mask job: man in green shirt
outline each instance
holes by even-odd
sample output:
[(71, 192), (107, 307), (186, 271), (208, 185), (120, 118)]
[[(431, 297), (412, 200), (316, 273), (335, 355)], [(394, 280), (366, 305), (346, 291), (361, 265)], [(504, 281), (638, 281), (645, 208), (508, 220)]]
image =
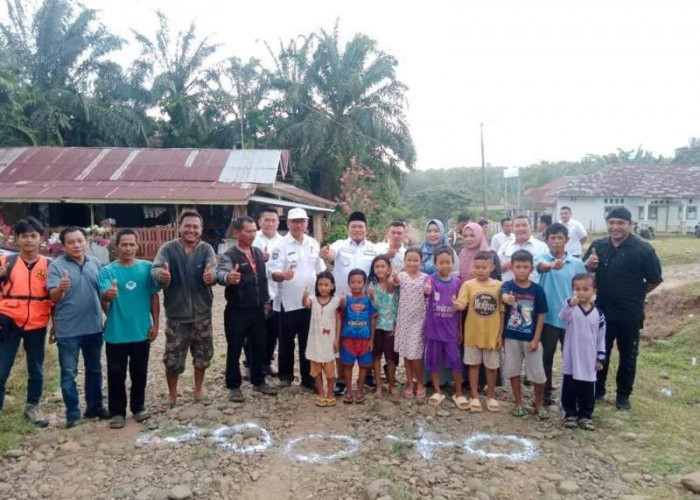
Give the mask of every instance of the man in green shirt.
[(108, 400), (111, 417), (110, 428), (124, 428), (127, 402), (125, 383), (128, 369), (131, 380), (130, 407), (135, 421), (142, 422), (150, 416), (145, 407), (145, 393), (150, 344), (156, 337), (158, 333), (159, 310), (158, 289), (151, 277), (152, 262), (135, 259), (138, 246), (137, 235), (132, 229), (123, 229), (117, 233), (115, 240), (119, 259), (101, 268), (99, 275), (99, 285), (107, 316), (104, 332), (104, 338), (106, 345), (108, 380)]

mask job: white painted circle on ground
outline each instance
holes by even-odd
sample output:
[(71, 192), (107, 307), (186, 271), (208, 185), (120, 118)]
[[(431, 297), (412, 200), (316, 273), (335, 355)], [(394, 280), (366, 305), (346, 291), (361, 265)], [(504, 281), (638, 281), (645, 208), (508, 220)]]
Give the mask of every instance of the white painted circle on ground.
[[(493, 459), (503, 458), (513, 461), (531, 461), (538, 457), (539, 450), (536, 444), (529, 439), (512, 435), (495, 435), (479, 433), (464, 439), (463, 444), (463, 449), (469, 453), (481, 457)], [(478, 445), (485, 442), (498, 440), (497, 439), (509, 441), (522, 447), (522, 451), (509, 453), (488, 452), (482, 449), (477, 448)]]
[[(210, 439), (218, 444), (221, 448), (232, 451), (236, 453), (257, 453), (265, 451), (272, 446), (272, 439), (268, 431), (264, 428), (255, 423), (249, 422), (228, 426), (224, 426), (214, 430), (210, 434)], [(234, 442), (229, 439), (230, 435), (241, 434), (247, 429), (251, 428), (260, 429), (262, 442), (252, 445), (244, 445)]]
[(182, 443), (194, 440), (205, 431), (201, 428), (187, 425), (189, 426), (176, 426), (170, 429), (166, 437), (161, 437), (162, 429), (157, 429), (144, 433), (137, 438), (136, 445), (164, 444)]
[[(341, 459), (350, 456), (358, 451), (360, 447), (360, 442), (351, 436), (334, 434), (330, 435), (322, 434), (310, 434), (312, 435), (302, 436), (288, 441), (286, 448), (286, 454), (291, 460), (307, 463), (326, 463)], [(346, 445), (346, 448), (333, 454), (325, 455), (314, 453), (303, 454), (294, 452), (294, 449), (299, 443), (306, 440), (315, 440), (319, 441), (330, 440), (334, 440)]]

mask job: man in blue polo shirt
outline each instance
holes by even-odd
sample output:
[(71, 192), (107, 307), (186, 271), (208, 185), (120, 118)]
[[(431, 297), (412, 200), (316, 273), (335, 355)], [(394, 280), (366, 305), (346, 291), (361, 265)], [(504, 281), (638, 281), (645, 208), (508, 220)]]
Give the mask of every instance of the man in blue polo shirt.
[(546, 377), (544, 401), (546, 406), (554, 403), (552, 396), (552, 374), (553, 362), (558, 342), (563, 347), (565, 328), (565, 324), (559, 317), (559, 312), (568, 298), (572, 296), (572, 278), (577, 274), (586, 272), (586, 268), (582, 260), (568, 254), (565, 249), (568, 239), (568, 228), (560, 223), (555, 223), (548, 226), (544, 233), (544, 238), (550, 251), (535, 258), (536, 268), (540, 276), (539, 284), (544, 288), (548, 309), (545, 319), (541, 340), (543, 348), (543, 361)]
[(66, 410), (67, 428), (73, 427), (80, 422), (79, 396), (75, 380), (78, 372), (79, 354), (82, 350), (85, 368), (85, 393), (86, 405), (85, 418), (109, 419), (110, 415), (103, 406), (102, 397), (102, 376), (101, 361), (103, 320), (98, 282), (100, 264), (96, 257), (86, 255), (87, 237), (85, 230), (75, 226), (70, 226), (61, 231), (59, 237), (64, 249), (64, 255), (54, 259), (50, 265), (47, 286), (51, 298), (56, 304), (54, 316), (60, 368), (60, 383)]

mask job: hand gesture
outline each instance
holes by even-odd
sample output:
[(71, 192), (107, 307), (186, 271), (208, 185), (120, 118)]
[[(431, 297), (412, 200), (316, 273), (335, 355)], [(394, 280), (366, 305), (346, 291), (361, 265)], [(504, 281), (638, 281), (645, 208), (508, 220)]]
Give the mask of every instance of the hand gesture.
[(592, 270), (597, 269), (599, 262), (599, 258), (596, 251), (595, 247), (591, 247), (591, 252), (588, 259), (587, 259), (585, 263), (588, 268)]
[(595, 367), (596, 371), (602, 371), (604, 367), (603, 363), (599, 361), (597, 361)]
[(511, 306), (515, 306), (517, 303), (517, 299), (516, 299), (513, 291), (508, 292), (510, 293), (505, 294), (505, 293), (501, 295), (501, 299), (504, 304)]
[(171, 280), (171, 274), (169, 270), (169, 266), (168, 262), (164, 262), (163, 265), (159, 278), (160, 283), (166, 286), (170, 284)]
[(458, 301), (457, 297), (454, 294), (451, 299), (452, 301), (453, 308), (457, 311), (460, 311), (464, 309), (465, 308), (463, 304), (462, 303)]
[(68, 271), (67, 270), (63, 270), (62, 275), (62, 277), (60, 281), (59, 288), (62, 292), (65, 292), (69, 290), (71, 284), (70, 279), (68, 275)]
[(579, 299), (575, 295), (568, 299), (568, 301), (569, 305), (573, 307), (579, 304)]
[(147, 341), (150, 343), (157, 338), (159, 328), (157, 324), (155, 324), (149, 329), (148, 334)]
[(552, 269), (557, 270), (563, 269), (564, 263), (563, 259), (556, 259), (552, 264)]
[(237, 262), (233, 267), (232, 271), (229, 272), (227, 276), (227, 283), (232, 285), (236, 285), (240, 283), (241, 277), (241, 273), (237, 270), (239, 269), (239, 265)]
[(106, 300), (111, 301), (117, 297), (118, 293), (118, 283), (116, 279), (114, 279), (113, 278), (111, 287), (105, 292), (104, 297)]
[(432, 284), (430, 280), (429, 279), (425, 282), (423, 290), (424, 291), (424, 295), (428, 296), (429, 295), (432, 293)]
[(399, 249), (400, 248), (395, 248), (391, 246), (390, 246), (385, 253), (390, 259), (393, 259), (396, 255)]
[(529, 345), (529, 351), (533, 352), (537, 350), (539, 345), (539, 340), (533, 340)]
[(370, 284), (367, 289), (367, 292), (369, 297), (373, 302), (376, 298), (376, 295), (374, 285), (372, 284)]
[(295, 273), (296, 262), (292, 262), (287, 270), (282, 273), (284, 278), (284, 280), (288, 281), (294, 279)]
[(320, 254), (319, 252), (320, 257), (324, 260), (330, 260), (331, 258), (331, 251), (330, 247), (327, 245), (320, 249)]
[(268, 248), (266, 245), (263, 250), (263, 259), (266, 263), (269, 260), (270, 256), (270, 255), (268, 252)]
[(213, 285), (216, 279), (215, 274), (212, 263), (208, 263), (206, 269), (203, 274), (203, 280), (206, 285)]

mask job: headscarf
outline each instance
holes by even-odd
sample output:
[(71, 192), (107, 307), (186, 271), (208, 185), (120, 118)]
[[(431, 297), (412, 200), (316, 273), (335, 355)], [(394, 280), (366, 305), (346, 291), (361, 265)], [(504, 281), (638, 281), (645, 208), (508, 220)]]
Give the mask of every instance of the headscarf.
[(471, 247), (467, 247), (466, 240), (463, 238), (464, 246), (459, 255), (460, 270), (459, 275), (463, 282), (474, 277), (474, 258), (477, 252), (482, 250), (489, 251), (490, 247), (484, 235), (483, 229), (478, 223), (470, 222), (465, 225), (463, 231), (468, 228), (472, 230), (476, 238), (476, 244)]
[(427, 222), (424, 232), (427, 234), (428, 227), (433, 224), (436, 225), (440, 233), (440, 239), (438, 243), (434, 245), (429, 243), (426, 236), (421, 243), (422, 260), (421, 271), (431, 275), (435, 273), (434, 258), (435, 250), (440, 247), (448, 245), (448, 240), (444, 225), (440, 220), (432, 219)]

